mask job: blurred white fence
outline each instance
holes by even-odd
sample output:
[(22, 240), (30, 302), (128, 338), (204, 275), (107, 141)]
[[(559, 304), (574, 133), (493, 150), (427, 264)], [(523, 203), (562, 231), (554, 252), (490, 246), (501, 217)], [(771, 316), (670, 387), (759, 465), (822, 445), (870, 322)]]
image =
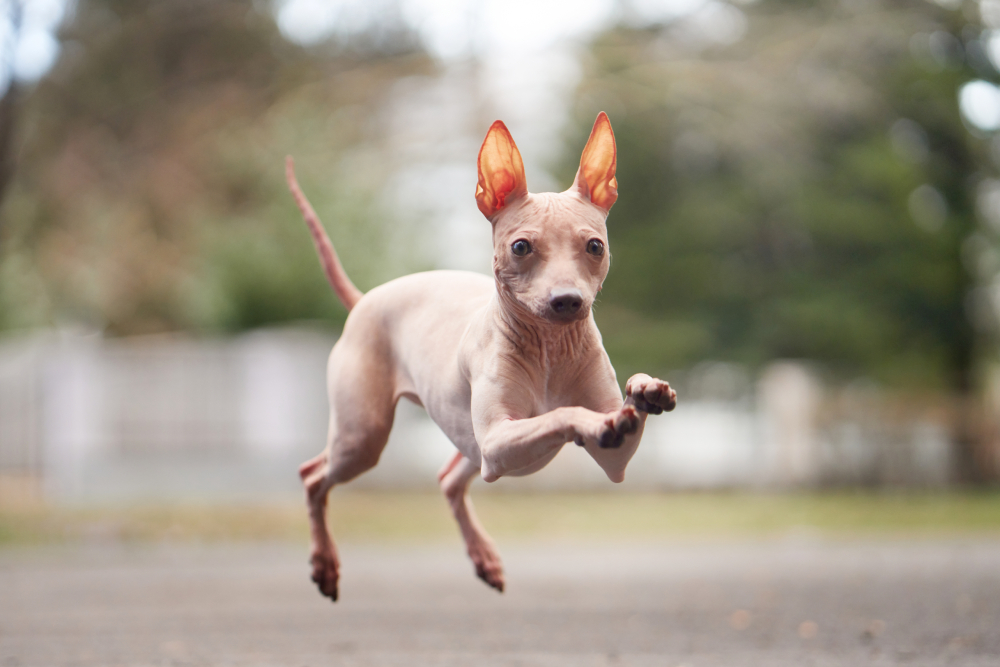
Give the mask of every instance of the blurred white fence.
[[(326, 360), (333, 338), (309, 329), (274, 329), (222, 340), (197, 340), (180, 337), (109, 339), (49, 332), (0, 341), (0, 498), (34, 494), (56, 502), (177, 499), (293, 497), (299, 493), (297, 464), (323, 449), (327, 418), (325, 379)], [(680, 376), (680, 405), (672, 414), (651, 418), (624, 489), (778, 487), (824, 484), (944, 484), (951, 478), (949, 431), (940, 415), (893, 415), (873, 388), (857, 387), (831, 394), (803, 365), (785, 362), (772, 365), (755, 380), (733, 365), (708, 364)], [(432, 488), (436, 471), (454, 449), (421, 409), (402, 401), (390, 442), (376, 470), (351, 483), (355, 487)], [(500, 480), (496, 489), (591, 489), (610, 485), (596, 466), (578, 447), (567, 447), (548, 468), (529, 478)]]

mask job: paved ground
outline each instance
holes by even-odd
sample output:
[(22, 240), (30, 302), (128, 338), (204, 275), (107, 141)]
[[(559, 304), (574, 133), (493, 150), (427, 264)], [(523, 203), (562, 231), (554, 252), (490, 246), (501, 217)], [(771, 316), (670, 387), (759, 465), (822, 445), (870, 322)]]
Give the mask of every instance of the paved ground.
[(588, 667), (610, 665), (720, 666), (851, 665), (1000, 665), (1000, 540), (872, 541), (824, 541), (803, 537), (778, 541), (630, 544), (505, 545), (509, 590), (501, 597), (475, 581), (457, 545), (343, 545), (344, 575), (341, 602), (334, 605), (316, 594), (307, 578), (304, 547), (282, 544), (190, 547), (98, 545), (60, 549), (0, 551), (0, 666), (139, 665), (400, 665), (531, 665)]

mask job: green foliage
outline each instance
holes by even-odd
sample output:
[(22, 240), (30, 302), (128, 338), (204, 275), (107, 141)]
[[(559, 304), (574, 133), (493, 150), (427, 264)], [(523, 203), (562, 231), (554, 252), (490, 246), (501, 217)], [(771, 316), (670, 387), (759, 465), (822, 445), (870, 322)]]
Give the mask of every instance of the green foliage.
[[(619, 197), (608, 222), (614, 261), (602, 298), (620, 309), (596, 311), (609, 349), (621, 375), (640, 369), (639, 359), (652, 359), (660, 370), (687, 367), (707, 358), (759, 364), (775, 358), (806, 358), (819, 361), (841, 376), (871, 375), (892, 385), (967, 388), (977, 343), (965, 303), (975, 280), (962, 265), (961, 244), (976, 228), (971, 178), (979, 167), (973, 141), (958, 115), (957, 90), (973, 73), (958, 59), (927, 64), (915, 56), (914, 44), (936, 30), (958, 32), (959, 18), (930, 4), (853, 13), (836, 4), (813, 3), (807, 8), (765, 2), (749, 9), (749, 33), (739, 44), (692, 53), (673, 25), (648, 31), (619, 27), (601, 36), (592, 44), (590, 67), (578, 92), (572, 146), (581, 143), (598, 109), (608, 110), (617, 136)], [(570, 179), (578, 155), (567, 156), (563, 176)]]

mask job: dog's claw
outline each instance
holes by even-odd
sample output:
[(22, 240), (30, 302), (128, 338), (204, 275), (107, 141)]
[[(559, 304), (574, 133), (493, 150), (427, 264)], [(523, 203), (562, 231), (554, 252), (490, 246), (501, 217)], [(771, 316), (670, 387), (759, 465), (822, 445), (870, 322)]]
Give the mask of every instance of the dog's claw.
[(483, 542), (469, 547), (469, 555), (473, 562), (477, 577), (502, 594), (504, 589), (503, 567), (500, 558), (491, 542)]
[(495, 574), (491, 574), (481, 567), (477, 567), (476, 570), (477, 576), (489, 586), (502, 594), (504, 590), (504, 583), (502, 579), (497, 577)]

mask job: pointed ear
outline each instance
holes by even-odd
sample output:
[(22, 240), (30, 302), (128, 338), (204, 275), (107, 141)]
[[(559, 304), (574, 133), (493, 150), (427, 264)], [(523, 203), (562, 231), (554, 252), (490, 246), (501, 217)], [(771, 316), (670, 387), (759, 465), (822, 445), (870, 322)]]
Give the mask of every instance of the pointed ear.
[(490, 220), (509, 202), (527, 194), (527, 190), (522, 159), (513, 139), (504, 123), (497, 119), (489, 129), (478, 156), (478, 184), (476, 192), (476, 198), (480, 211)]
[(616, 162), (616, 145), (610, 122), (606, 113), (602, 111), (598, 114), (589, 139), (582, 153), (580, 164), (573, 186), (577, 191), (606, 212), (610, 209), (617, 199)]

